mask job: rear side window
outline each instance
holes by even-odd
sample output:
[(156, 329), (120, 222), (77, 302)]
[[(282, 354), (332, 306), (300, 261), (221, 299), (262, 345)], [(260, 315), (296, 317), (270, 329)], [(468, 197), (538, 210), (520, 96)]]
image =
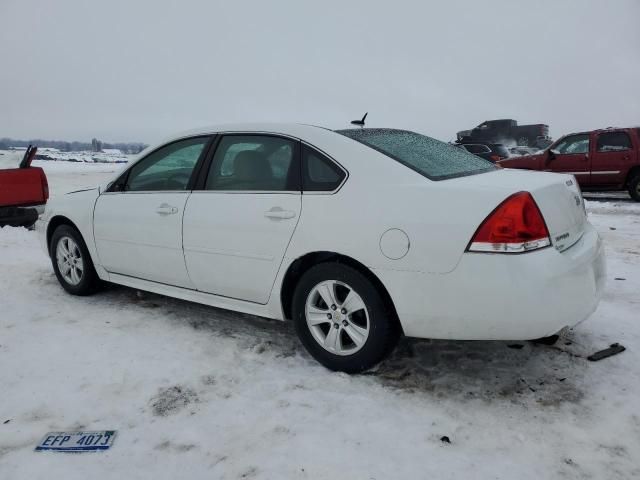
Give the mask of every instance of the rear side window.
[(340, 185), (346, 176), (345, 172), (326, 156), (311, 148), (304, 146), (302, 158), (303, 172), (303, 191), (333, 191)]
[(370, 147), (380, 152), (432, 180), (441, 180), (491, 171), (497, 168), (494, 164), (457, 147), (411, 131), (390, 129), (364, 129), (339, 130), (336, 132)]
[(616, 132), (599, 133), (598, 137), (597, 144), (597, 152), (611, 152), (628, 150), (632, 148), (631, 140), (629, 136), (626, 132), (620, 131)]
[(299, 190), (299, 174), (297, 148), (296, 142), (281, 137), (262, 135), (226, 135), (220, 141), (215, 152), (205, 186), (206, 190), (247, 191), (282, 191)]

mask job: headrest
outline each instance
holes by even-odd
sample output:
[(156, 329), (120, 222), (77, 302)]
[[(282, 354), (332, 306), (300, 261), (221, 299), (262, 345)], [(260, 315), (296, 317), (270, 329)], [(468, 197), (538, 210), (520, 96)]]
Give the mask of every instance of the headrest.
[(250, 182), (255, 181), (270, 181), (272, 178), (272, 173), (270, 164), (263, 156), (260, 152), (253, 150), (245, 150), (236, 154), (234, 161), (234, 177), (239, 181), (246, 181)]

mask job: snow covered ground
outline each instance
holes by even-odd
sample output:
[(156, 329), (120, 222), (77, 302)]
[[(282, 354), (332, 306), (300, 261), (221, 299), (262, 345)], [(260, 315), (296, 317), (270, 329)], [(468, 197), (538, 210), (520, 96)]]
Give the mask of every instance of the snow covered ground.
[[(87, 186), (94, 186), (112, 177), (118, 171), (124, 168), (127, 164), (117, 163), (80, 163), (64, 161), (57, 161), (35, 160), (31, 165), (44, 168), (48, 180), (51, 196), (57, 195)], [(7, 168), (17, 168), (24, 152), (0, 151), (0, 169)]]
[[(403, 340), (394, 355), (374, 371), (356, 376), (328, 372), (302, 350), (289, 324), (260, 319), (119, 287), (85, 298), (68, 296), (58, 284), (33, 232), (9, 227), (0, 230), (0, 479), (173, 479), (177, 478), (346, 479), (486, 478), (523, 479), (571, 478), (624, 479), (640, 475), (640, 204), (623, 201), (588, 201), (589, 216), (607, 242), (608, 270), (607, 293), (597, 312), (554, 347), (519, 342), (522, 348), (510, 348), (513, 342), (464, 342)], [(34, 446), (47, 431), (81, 430), (118, 430), (114, 446), (109, 452), (87, 454), (35, 453)], [(121, 166), (49, 163), (45, 166), (54, 195), (105, 179)], [(618, 341), (628, 348), (623, 354), (592, 364), (585, 356)]]

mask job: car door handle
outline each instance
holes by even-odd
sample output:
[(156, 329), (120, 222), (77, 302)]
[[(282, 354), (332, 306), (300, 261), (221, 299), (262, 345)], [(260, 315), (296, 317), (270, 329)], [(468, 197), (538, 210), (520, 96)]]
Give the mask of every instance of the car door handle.
[(264, 213), (265, 217), (273, 219), (290, 219), (296, 217), (296, 212), (289, 210), (284, 210), (280, 207), (275, 207)]
[(169, 215), (174, 214), (178, 212), (178, 208), (169, 205), (165, 203), (162, 204), (156, 208), (156, 212), (160, 215)]

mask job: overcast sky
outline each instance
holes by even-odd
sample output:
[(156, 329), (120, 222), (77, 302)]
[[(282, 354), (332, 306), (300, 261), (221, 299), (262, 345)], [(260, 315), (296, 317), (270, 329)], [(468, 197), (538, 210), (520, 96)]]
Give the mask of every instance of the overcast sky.
[(572, 131), (610, 126), (640, 125), (640, 0), (582, 0), (388, 1), (309, 1), (113, 0), (97, 2), (81, 0), (0, 0), (0, 137), (88, 140), (94, 137), (109, 141), (154, 141), (172, 132), (215, 123), (246, 121), (294, 121), (338, 128), (369, 110), (369, 125), (410, 128), (447, 141), (453, 139), (456, 131), (472, 127), (489, 118), (515, 118), (521, 123), (548, 123), (553, 138)]

